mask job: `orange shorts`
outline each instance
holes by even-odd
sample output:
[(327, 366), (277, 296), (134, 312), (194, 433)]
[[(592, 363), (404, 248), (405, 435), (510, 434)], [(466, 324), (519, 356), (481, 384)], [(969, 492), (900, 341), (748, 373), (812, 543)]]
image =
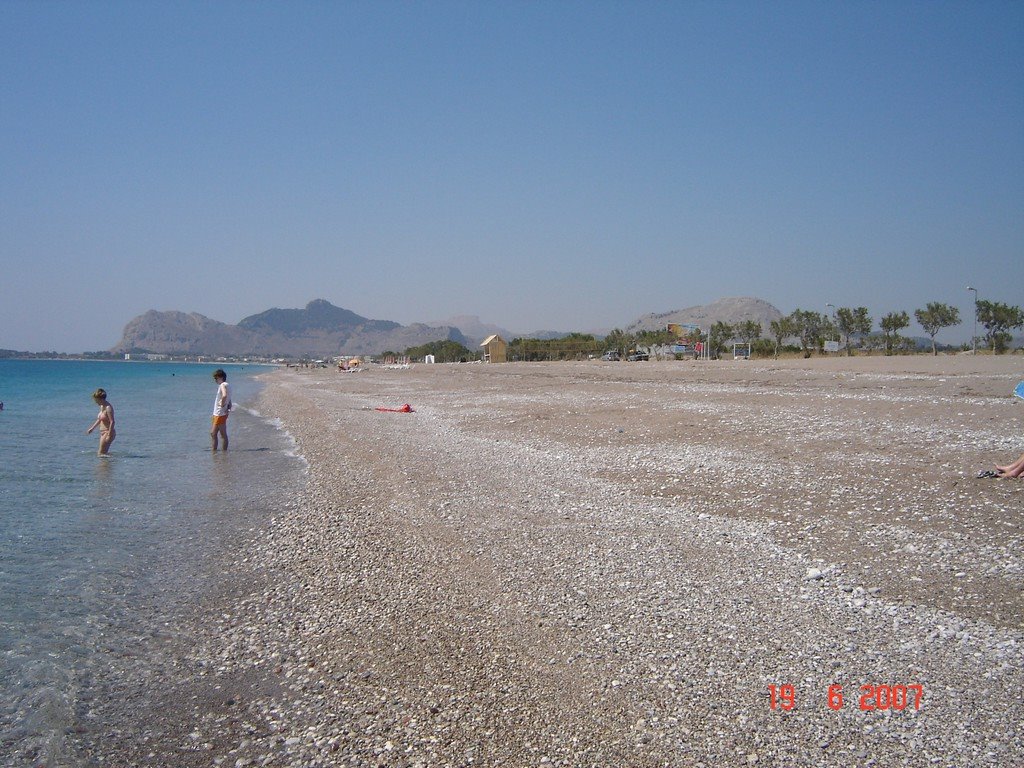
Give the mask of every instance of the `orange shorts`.
[(216, 427), (217, 426), (225, 425), (228, 419), (228, 415), (223, 415), (219, 416), (215, 415), (212, 418), (212, 425)]

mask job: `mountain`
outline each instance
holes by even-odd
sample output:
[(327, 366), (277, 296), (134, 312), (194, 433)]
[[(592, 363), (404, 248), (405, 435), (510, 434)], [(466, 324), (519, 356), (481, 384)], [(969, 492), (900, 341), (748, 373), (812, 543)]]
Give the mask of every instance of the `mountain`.
[(304, 309), (271, 309), (245, 318), (237, 324), (242, 328), (263, 333), (283, 333), (291, 335), (297, 335), (348, 328), (358, 328), (375, 331), (388, 332), (401, 327), (399, 323), (389, 321), (369, 320), (349, 310), (337, 307), (322, 298), (308, 303)]
[(707, 330), (716, 322), (734, 324), (748, 320), (754, 320), (760, 323), (764, 333), (768, 334), (770, 322), (782, 318), (782, 313), (775, 307), (762, 299), (750, 297), (722, 298), (708, 305), (698, 306), (661, 313), (644, 315), (624, 329), (628, 332), (664, 329), (668, 323), (695, 325)]
[(149, 311), (135, 318), (126, 325), (121, 341), (111, 351), (193, 355), (245, 355), (294, 357), (348, 354), (374, 354), (386, 351), (396, 351), (438, 340), (452, 340), (466, 345), (470, 342), (456, 327), (419, 324), (403, 326), (396, 322), (369, 319), (318, 298), (301, 309), (271, 309), (245, 318), (236, 325), (229, 325), (195, 313)]
[(121, 341), (113, 348), (112, 352), (147, 352), (196, 355), (201, 354), (221, 355), (251, 352), (257, 345), (256, 335), (244, 329), (214, 320), (197, 313), (187, 313), (176, 311), (159, 312), (151, 310), (131, 320), (125, 327)]
[[(517, 338), (524, 338), (546, 340), (558, 339), (569, 335), (571, 331), (540, 330), (531, 332), (513, 331), (497, 325), (483, 322), (477, 315), (458, 315), (443, 321), (436, 321), (430, 325), (452, 326), (457, 328), (473, 343), (468, 345), (471, 349), (488, 337), (494, 334), (500, 335), (507, 341)], [(582, 331), (586, 333), (593, 333), (598, 336), (606, 335), (606, 330), (599, 331)]]
[(458, 315), (445, 320), (431, 323), (431, 325), (456, 327), (472, 344), (466, 345), (471, 348), (493, 334), (497, 334), (508, 340), (520, 335), (496, 325), (482, 322), (479, 316), (473, 315)]

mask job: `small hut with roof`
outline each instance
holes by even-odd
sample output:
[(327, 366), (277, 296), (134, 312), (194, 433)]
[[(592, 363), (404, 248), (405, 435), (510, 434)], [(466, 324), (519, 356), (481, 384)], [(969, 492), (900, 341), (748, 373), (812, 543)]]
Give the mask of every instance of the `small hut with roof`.
[(483, 349), (483, 361), (493, 363), (502, 363), (507, 362), (507, 350), (508, 346), (507, 342), (498, 335), (494, 334), (485, 339), (480, 345)]

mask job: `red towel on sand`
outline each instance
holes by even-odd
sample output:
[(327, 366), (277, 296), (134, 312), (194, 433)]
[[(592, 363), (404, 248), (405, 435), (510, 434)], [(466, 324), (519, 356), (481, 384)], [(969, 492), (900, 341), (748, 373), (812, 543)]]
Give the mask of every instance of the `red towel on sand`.
[(405, 404), (398, 408), (377, 407), (376, 410), (379, 411), (386, 412), (409, 413), (414, 412), (412, 407), (408, 404)]

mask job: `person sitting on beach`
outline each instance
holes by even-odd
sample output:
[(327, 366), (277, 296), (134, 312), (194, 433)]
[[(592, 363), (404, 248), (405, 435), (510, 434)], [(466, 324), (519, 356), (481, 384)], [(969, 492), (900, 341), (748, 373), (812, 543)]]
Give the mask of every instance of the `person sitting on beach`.
[(112, 406), (107, 399), (107, 392), (99, 387), (91, 396), (100, 409), (95, 422), (87, 429), (87, 434), (91, 434), (96, 428), (100, 427), (100, 435), (98, 455), (103, 456), (107, 455), (110, 446), (116, 437), (114, 411)]
[(1024, 454), (1014, 462), (1004, 466), (996, 465), (996, 469), (1000, 477), (1005, 478), (1016, 478), (1024, 474)]
[(232, 406), (230, 386), (227, 382), (226, 374), (223, 369), (217, 369), (213, 374), (214, 380), (218, 383), (218, 387), (213, 410), (211, 431), (212, 451), (216, 452), (218, 448), (218, 437), (222, 438), (224, 451), (228, 450), (229, 441), (226, 427), (228, 416)]

